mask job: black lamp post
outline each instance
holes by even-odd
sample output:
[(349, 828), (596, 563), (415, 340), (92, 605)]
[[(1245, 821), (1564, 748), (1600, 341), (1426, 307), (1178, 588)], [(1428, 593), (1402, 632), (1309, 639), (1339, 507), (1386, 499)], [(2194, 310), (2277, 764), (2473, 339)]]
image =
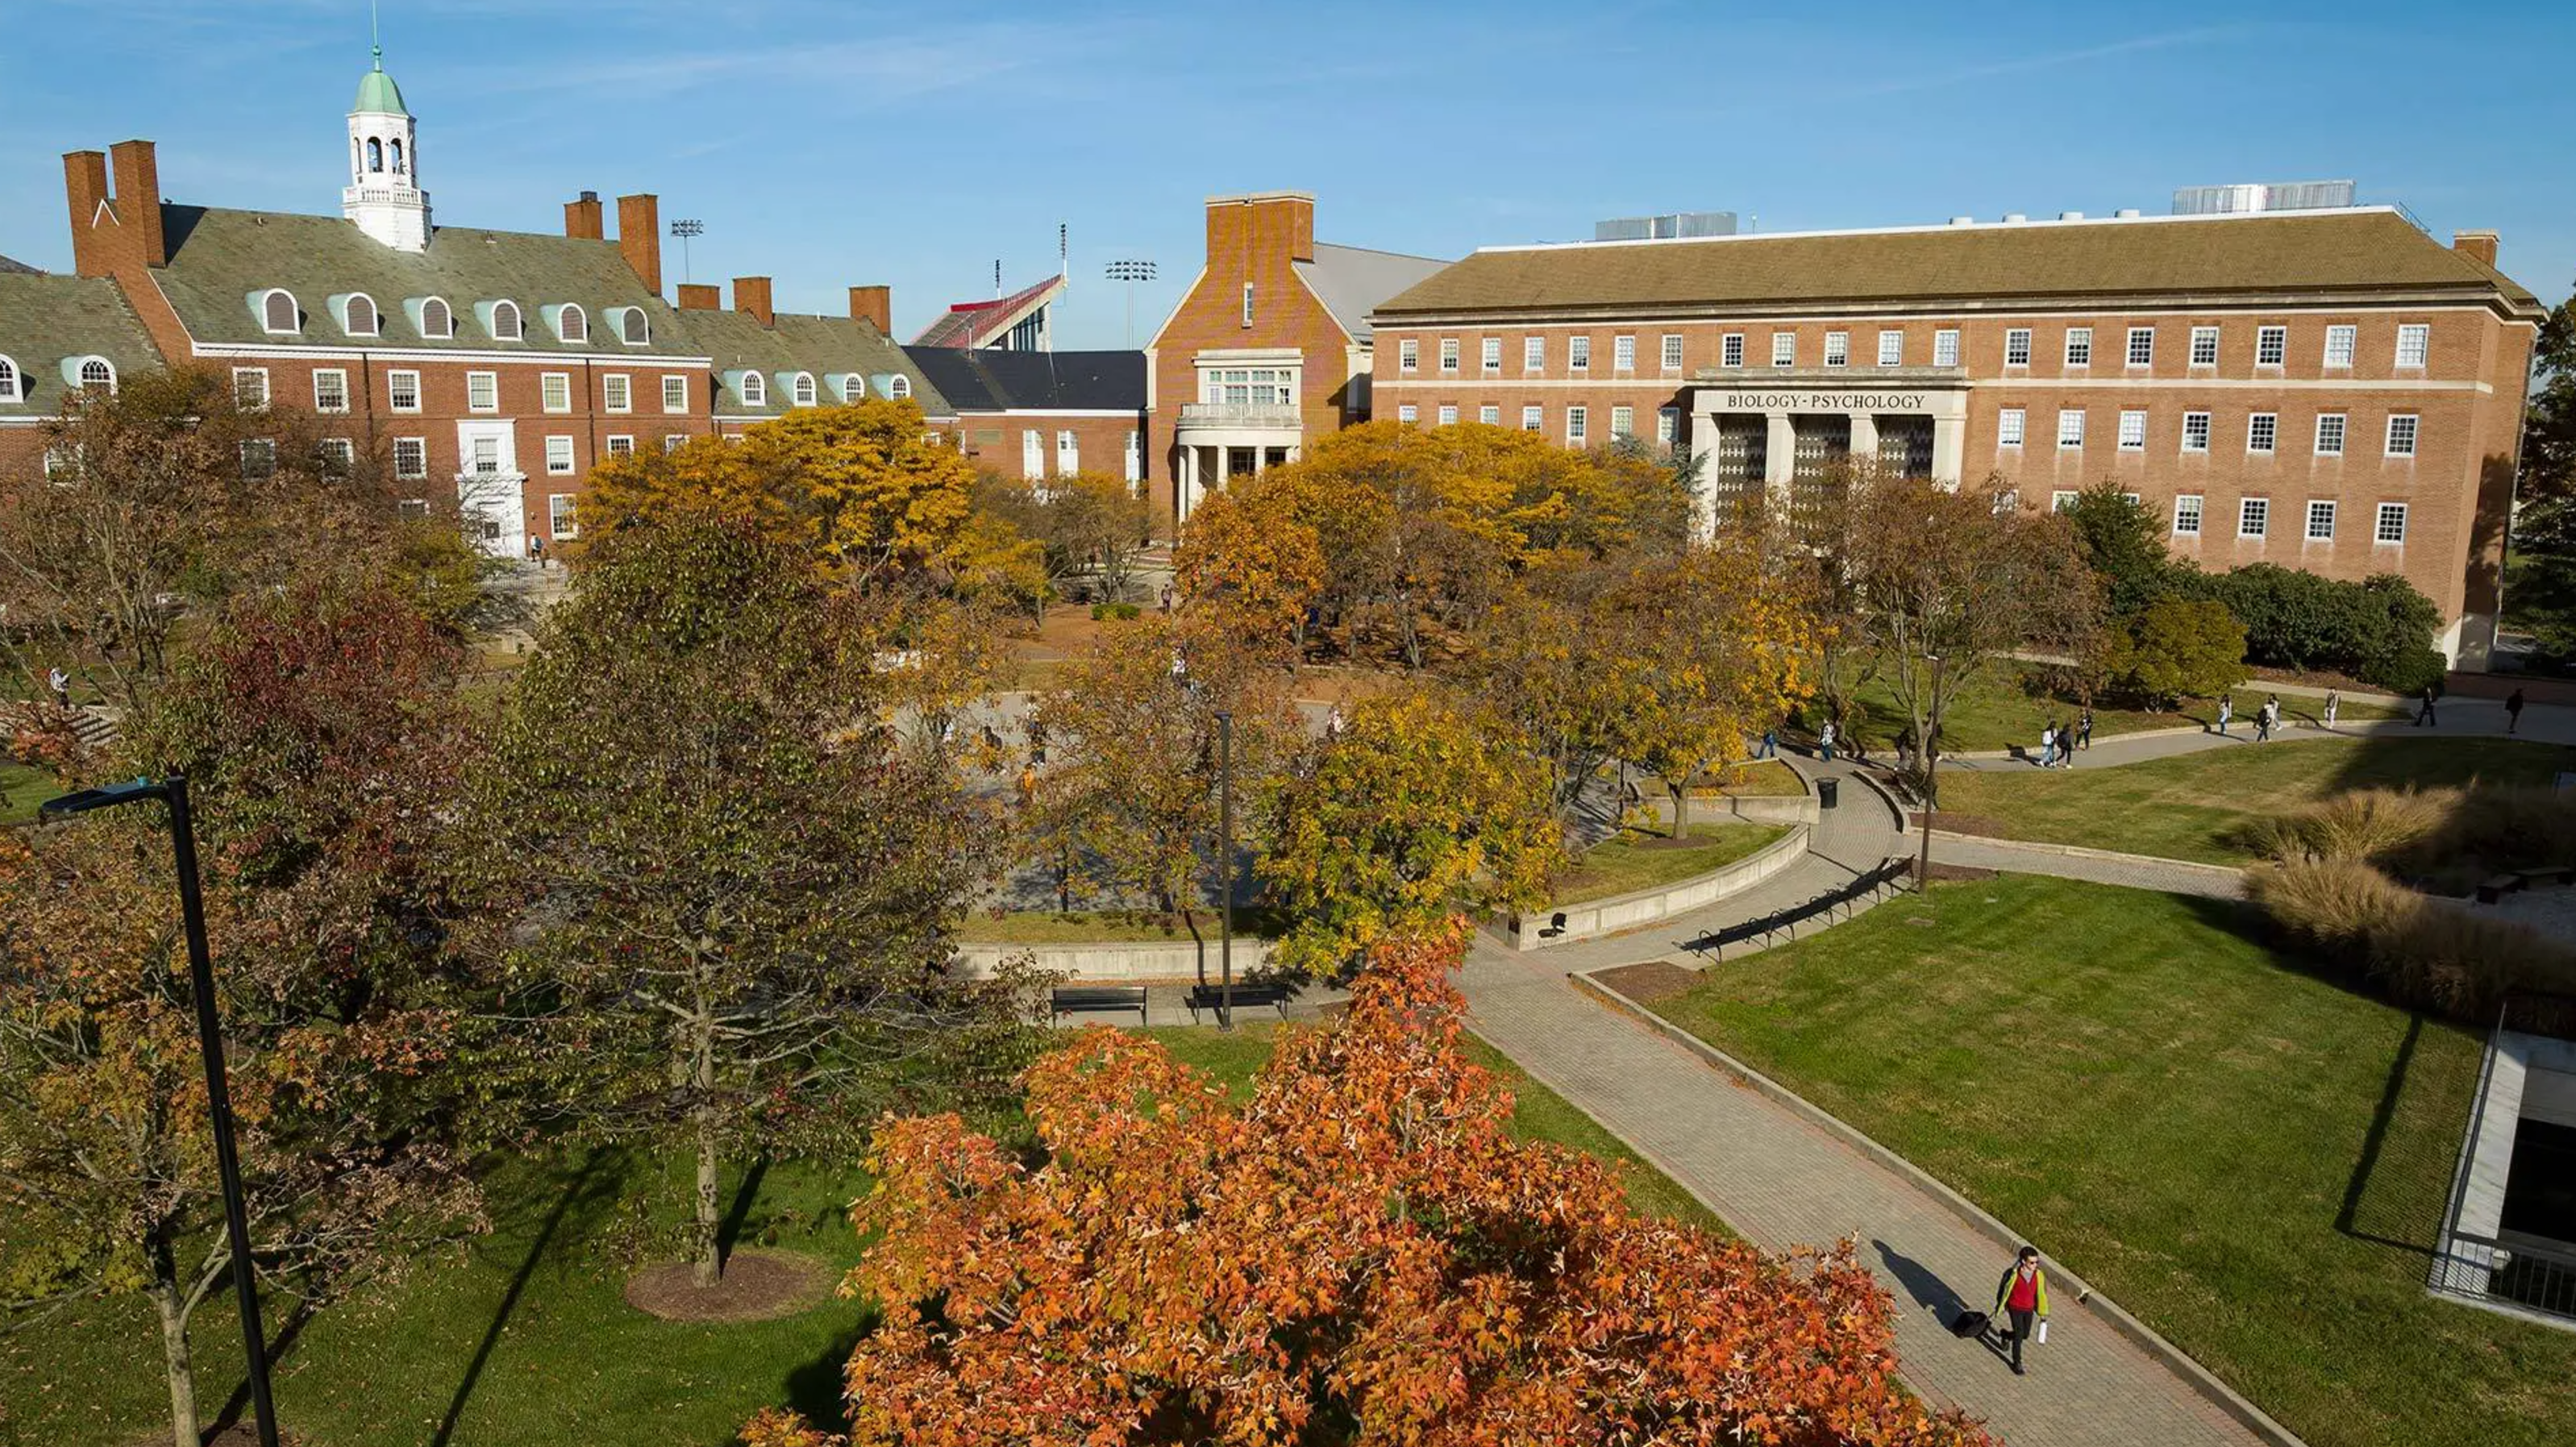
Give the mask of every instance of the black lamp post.
[(1917, 894), (1927, 892), (1934, 810), (1937, 806), (1937, 761), (1943, 658), (1939, 655), (1929, 655), (1932, 668), (1931, 697), (1933, 708), (1921, 743), (1924, 768), (1924, 803), (1917, 882)]
[(185, 936), (190, 960), (191, 989), (207, 1085), (210, 1117), (226, 1214), (231, 1269), (240, 1316), (251, 1397), (261, 1447), (279, 1447), (263, 1327), (257, 1300), (250, 1234), (234, 1135), (215, 986), (206, 934), (187, 785), (184, 775), (173, 775), (159, 782), (139, 778), (131, 783), (81, 791), (44, 802), (39, 815), (48, 820), (155, 799), (167, 804)]
[(1231, 822), (1231, 711), (1222, 709), (1215, 714), (1219, 725), (1221, 915), (1221, 978), (1218, 1017), (1221, 1030), (1230, 1031), (1232, 1027), (1231, 948), (1235, 877)]

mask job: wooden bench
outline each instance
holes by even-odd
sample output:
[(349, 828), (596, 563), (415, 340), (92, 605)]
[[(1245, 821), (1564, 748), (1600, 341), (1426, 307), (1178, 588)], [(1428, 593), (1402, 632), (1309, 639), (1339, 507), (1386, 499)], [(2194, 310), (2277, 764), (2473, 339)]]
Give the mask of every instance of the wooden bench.
[(1069, 986), (1052, 988), (1049, 993), (1052, 1019), (1060, 1019), (1069, 1014), (1092, 1012), (1122, 1012), (1131, 1008), (1138, 1013), (1140, 1026), (1146, 1024), (1147, 989), (1139, 986)]
[(2538, 868), (2527, 868), (2514, 871), (2522, 880), (2526, 886), (2550, 884), (2559, 885), (2576, 885), (2576, 865)]
[[(1238, 981), (1232, 987), (1232, 1001), (1235, 1008), (1267, 1006), (1276, 1009), (1281, 1019), (1285, 1019), (1285, 1004), (1297, 993), (1293, 987), (1282, 984)], [(1225, 992), (1220, 986), (1200, 985), (1193, 987), (1185, 1000), (1194, 1024), (1201, 1009), (1214, 1011), (1220, 1008)]]
[(2518, 873), (2506, 873), (2488, 877), (2476, 886), (2475, 895), (2477, 902), (2485, 904), (2498, 903), (2503, 895), (2521, 889), (2525, 882), (2525, 877)]

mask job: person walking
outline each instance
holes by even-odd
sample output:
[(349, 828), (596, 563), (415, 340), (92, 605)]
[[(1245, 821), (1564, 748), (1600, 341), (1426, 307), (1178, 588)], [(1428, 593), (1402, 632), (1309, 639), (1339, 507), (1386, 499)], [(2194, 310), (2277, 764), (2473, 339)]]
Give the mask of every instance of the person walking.
[(50, 670), (48, 683), (58, 708), (68, 710), (71, 706), (69, 695), (69, 674), (58, 664)]
[(1768, 759), (1776, 759), (1778, 755), (1778, 727), (1774, 725), (1765, 729), (1762, 735), (1759, 748), (1753, 756), (1755, 760)]
[(1324, 735), (1327, 741), (1338, 740), (1343, 734), (1347, 726), (1345, 717), (1339, 704), (1335, 703), (1330, 708), (1325, 722)]
[(2088, 751), (2093, 733), (2095, 721), (2093, 710), (2088, 706), (2081, 711), (2077, 727), (2078, 746)]
[(2518, 733), (2518, 723), (2524, 707), (2525, 699), (2523, 690), (2518, 687), (2505, 699), (2505, 710), (2508, 716), (2508, 736)]
[(2258, 744), (2269, 741), (2273, 729), (2277, 706), (2277, 699), (2267, 699), (2266, 703), (2258, 708), (2255, 739)]
[(1022, 810), (1027, 810), (1032, 805), (1037, 779), (1034, 766), (1024, 766), (1018, 777), (1017, 784), (1018, 801)]
[(2438, 726), (2436, 706), (2437, 696), (2435, 688), (2429, 684), (2422, 691), (2420, 698), (2420, 710), (2414, 722), (2416, 726)]
[(2228, 735), (2232, 716), (2232, 695), (2223, 695), (2217, 700), (2216, 731), (2223, 736)]
[(2040, 767), (2047, 769), (2055, 766), (2058, 747), (2058, 730), (2053, 720), (2044, 725), (2041, 737), (2041, 752), (2039, 762)]
[(1818, 735), (1818, 742), (1822, 761), (1829, 763), (1834, 761), (1836, 730), (1834, 722), (1828, 719), (1823, 725)]
[(1174, 589), (1168, 582), (1161, 590), (1159, 599), (1160, 611), (1167, 615), (1171, 613), (1174, 599)]
[(2035, 1320), (2043, 1331), (2048, 1312), (2047, 1280), (2036, 1247), (2023, 1245), (1999, 1282), (1993, 1314), (2007, 1320), (2007, 1336), (2011, 1346), (2011, 1364), (2015, 1375), (2025, 1375), (2023, 1352), (2024, 1342), (2032, 1338)]
[(2340, 695), (2338, 690), (2330, 690), (2324, 702), (2322, 713), (2322, 727), (2329, 731), (2335, 730), (2340, 703)]

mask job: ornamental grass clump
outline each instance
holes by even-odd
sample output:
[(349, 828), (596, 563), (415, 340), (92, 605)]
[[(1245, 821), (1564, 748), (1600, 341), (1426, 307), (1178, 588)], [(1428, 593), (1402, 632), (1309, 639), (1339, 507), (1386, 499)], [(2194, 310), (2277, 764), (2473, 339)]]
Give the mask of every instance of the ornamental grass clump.
[(2298, 860), (2249, 876), (2250, 893), (2283, 933), (2336, 973), (2354, 976), (2394, 1002), (2471, 1021), (2489, 1020), (2504, 995), (2521, 992), (2576, 993), (2576, 953), (2524, 925), (2478, 914), (2407, 888), (2359, 859)]

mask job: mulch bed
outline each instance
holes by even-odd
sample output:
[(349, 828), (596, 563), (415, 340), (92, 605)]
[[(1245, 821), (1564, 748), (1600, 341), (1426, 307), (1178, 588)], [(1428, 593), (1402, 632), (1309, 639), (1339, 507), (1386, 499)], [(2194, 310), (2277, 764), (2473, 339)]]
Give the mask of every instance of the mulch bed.
[(1647, 1003), (1682, 993), (1701, 981), (1698, 971), (1666, 961), (1649, 961), (1598, 972), (1596, 977), (1632, 1000)]
[(659, 1264), (642, 1269), (629, 1279), (623, 1295), (634, 1308), (665, 1320), (700, 1322), (737, 1322), (773, 1319), (801, 1313), (830, 1299), (835, 1274), (823, 1260), (800, 1253), (766, 1250), (737, 1250), (727, 1258), (723, 1276), (714, 1287), (700, 1288), (693, 1284), (693, 1267), (685, 1262)]

